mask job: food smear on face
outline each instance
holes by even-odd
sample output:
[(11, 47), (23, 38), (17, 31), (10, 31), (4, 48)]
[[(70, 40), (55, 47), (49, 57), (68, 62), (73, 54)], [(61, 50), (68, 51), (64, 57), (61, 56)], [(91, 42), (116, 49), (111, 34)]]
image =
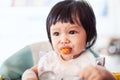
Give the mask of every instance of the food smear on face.
[(71, 52), (71, 48), (62, 48), (61, 53), (65, 54), (69, 54)]

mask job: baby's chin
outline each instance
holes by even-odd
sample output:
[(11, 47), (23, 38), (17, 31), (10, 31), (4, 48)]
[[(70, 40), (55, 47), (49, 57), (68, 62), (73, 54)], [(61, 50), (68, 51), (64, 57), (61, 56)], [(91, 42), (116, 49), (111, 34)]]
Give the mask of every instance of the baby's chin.
[(74, 56), (69, 54), (70, 55), (61, 54), (61, 57), (62, 59), (68, 61), (66, 60), (70, 60), (74, 58)]

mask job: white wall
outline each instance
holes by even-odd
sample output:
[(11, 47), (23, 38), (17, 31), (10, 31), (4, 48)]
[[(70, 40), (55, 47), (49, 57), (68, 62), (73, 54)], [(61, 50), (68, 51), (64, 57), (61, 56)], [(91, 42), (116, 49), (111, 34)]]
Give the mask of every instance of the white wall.
[[(118, 7), (120, 7), (119, 3), (120, 5), (120, 0), (113, 0), (115, 1), (111, 0), (90, 0), (90, 4), (91, 3), (96, 16), (97, 24), (98, 39), (97, 40), (96, 46), (101, 48), (102, 47), (106, 45), (109, 38), (113, 37), (117, 37), (120, 38), (120, 14), (119, 16), (120, 12), (120, 8)], [(104, 10), (106, 4), (107, 12), (105, 15), (102, 13)]]
[(32, 43), (36, 42), (43, 41), (47, 40), (46, 29), (45, 25), (46, 17), (48, 13), (49, 9), (48, 7), (20, 7), (18, 8), (14, 7), (12, 8), (0, 8), (0, 56), (1, 56), (0, 60), (0, 64), (7, 58), (14, 53), (25, 46)]

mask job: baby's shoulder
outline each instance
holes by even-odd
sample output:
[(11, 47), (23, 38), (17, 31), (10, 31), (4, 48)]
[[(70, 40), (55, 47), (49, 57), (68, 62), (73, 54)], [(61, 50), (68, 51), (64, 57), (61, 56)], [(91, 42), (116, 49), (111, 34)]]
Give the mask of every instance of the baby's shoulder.
[(55, 51), (50, 51), (46, 53), (44, 53), (46, 54), (42, 56), (39, 60), (40, 63), (46, 62), (50, 62), (55, 60), (57, 57), (57, 53), (56, 55)]
[(56, 58), (57, 54), (58, 53), (54, 53), (56, 52), (52, 50), (52, 51), (47, 52), (43, 57), (44, 58), (51, 59)]

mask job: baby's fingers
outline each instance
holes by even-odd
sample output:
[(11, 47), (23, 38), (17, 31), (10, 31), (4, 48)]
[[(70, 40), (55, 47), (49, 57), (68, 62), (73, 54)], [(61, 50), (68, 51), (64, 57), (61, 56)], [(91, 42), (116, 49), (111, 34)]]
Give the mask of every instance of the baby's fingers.
[(102, 78), (98, 69), (96, 69), (98, 68), (92, 65), (89, 65), (86, 67), (82, 70), (81, 69), (80, 75), (81, 79), (84, 80), (103, 80), (100, 78)]

